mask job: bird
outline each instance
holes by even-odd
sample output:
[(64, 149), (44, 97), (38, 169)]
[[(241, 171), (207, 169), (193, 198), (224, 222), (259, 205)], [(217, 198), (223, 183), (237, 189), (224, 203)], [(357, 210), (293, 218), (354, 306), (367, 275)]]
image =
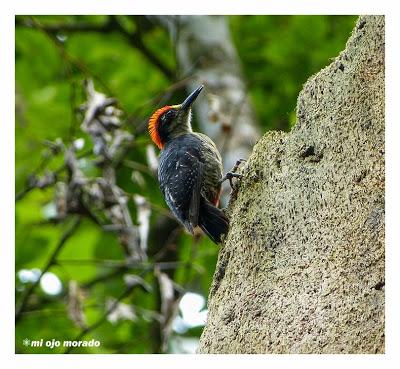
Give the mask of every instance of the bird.
[(148, 123), (148, 128), (151, 139), (161, 151), (159, 158), (158, 175), (159, 187), (170, 210), (177, 220), (192, 234), (198, 225), (215, 244), (221, 243), (223, 236), (227, 234), (229, 227), (229, 221), (222, 209), (218, 208), (221, 192), (222, 180), (232, 178), (228, 176), (223, 177), (223, 169), (221, 156), (214, 142), (206, 134), (192, 131), (191, 120), (191, 111), (192, 105), (205, 86), (199, 85), (180, 105), (169, 105), (156, 110), (151, 116)]

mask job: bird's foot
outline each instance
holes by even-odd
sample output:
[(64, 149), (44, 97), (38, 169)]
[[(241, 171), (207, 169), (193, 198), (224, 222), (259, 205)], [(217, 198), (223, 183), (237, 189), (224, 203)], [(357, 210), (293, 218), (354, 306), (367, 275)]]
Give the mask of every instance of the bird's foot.
[(220, 181), (220, 183), (222, 183), (228, 179), (232, 190), (234, 190), (233, 179), (234, 178), (242, 179), (243, 177), (243, 175), (238, 173), (236, 173), (241, 163), (246, 162), (246, 160), (244, 159), (239, 159), (231, 170), (225, 174), (225, 175)]

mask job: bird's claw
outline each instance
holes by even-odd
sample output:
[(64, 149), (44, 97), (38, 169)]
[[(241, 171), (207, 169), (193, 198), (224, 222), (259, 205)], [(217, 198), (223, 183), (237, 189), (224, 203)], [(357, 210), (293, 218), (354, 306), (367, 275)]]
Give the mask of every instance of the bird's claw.
[(243, 177), (243, 175), (238, 173), (236, 173), (241, 163), (247, 161), (245, 159), (241, 159), (237, 160), (233, 168), (228, 172), (225, 175), (220, 181), (220, 183), (222, 183), (228, 179), (232, 190), (234, 189), (234, 187), (232, 179), (235, 178), (242, 179)]

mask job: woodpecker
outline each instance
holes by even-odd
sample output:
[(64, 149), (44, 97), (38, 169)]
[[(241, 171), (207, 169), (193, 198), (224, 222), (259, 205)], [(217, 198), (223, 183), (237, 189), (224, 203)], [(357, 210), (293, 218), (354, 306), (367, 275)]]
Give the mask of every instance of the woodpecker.
[(159, 185), (168, 206), (176, 218), (192, 235), (195, 227), (199, 226), (209, 237), (214, 243), (221, 243), (221, 236), (227, 233), (229, 226), (228, 218), (218, 206), (221, 192), (222, 177), (223, 173), (221, 155), (212, 140), (207, 136), (201, 133), (193, 132), (191, 125), (191, 106), (205, 86), (201, 85), (188, 96), (182, 104), (166, 106), (157, 110), (150, 118), (148, 126), (151, 138), (161, 151), (159, 159), (158, 177)]

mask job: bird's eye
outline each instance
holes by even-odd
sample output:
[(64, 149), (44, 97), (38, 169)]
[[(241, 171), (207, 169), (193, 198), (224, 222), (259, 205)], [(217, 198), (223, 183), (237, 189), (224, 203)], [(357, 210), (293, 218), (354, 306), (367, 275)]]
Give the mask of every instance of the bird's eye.
[(162, 122), (167, 122), (174, 118), (175, 116), (175, 112), (174, 110), (170, 110), (168, 111), (163, 115), (161, 119), (164, 121)]

